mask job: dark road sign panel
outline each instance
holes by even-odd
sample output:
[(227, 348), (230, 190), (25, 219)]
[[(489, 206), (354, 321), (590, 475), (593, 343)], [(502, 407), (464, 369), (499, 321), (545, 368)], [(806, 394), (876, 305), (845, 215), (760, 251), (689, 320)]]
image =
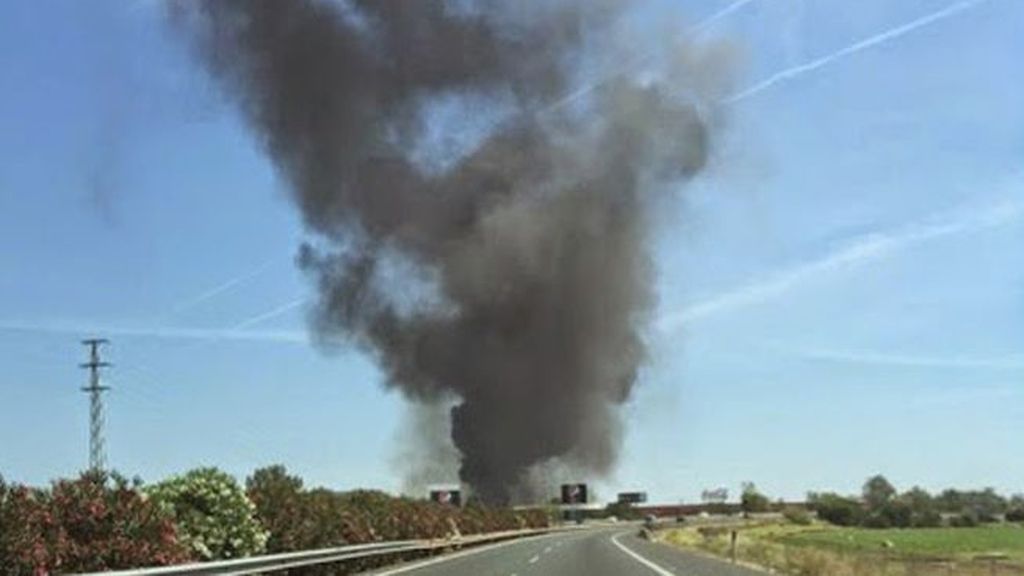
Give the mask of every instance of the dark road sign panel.
[(618, 494), (618, 503), (635, 504), (643, 503), (647, 502), (647, 492), (623, 492)]
[(430, 500), (442, 504), (454, 506), (458, 507), (461, 506), (461, 491), (456, 489), (439, 489), (439, 490), (430, 490)]
[(587, 485), (581, 483), (579, 484), (563, 484), (561, 487), (561, 500), (563, 504), (584, 504), (588, 502), (588, 494)]

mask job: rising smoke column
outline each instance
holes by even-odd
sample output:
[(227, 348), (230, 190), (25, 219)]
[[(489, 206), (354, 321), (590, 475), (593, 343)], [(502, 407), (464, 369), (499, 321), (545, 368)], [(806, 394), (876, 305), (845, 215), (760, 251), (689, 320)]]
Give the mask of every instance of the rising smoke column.
[[(569, 91), (574, 67), (615, 44), (603, 36), (627, 4), (615, 0), (547, 2), (364, 0), (343, 2), (229, 0), (175, 5), (174, 14), (193, 37), (205, 64), (238, 104), (288, 183), (306, 224), (320, 239), (300, 249), (299, 264), (313, 279), (320, 294), (312, 325), (325, 342), (342, 338), (370, 353), (384, 370), (389, 384), (417, 403), (457, 398), (450, 415), (452, 440), (461, 454), (460, 477), (483, 499), (500, 503), (523, 496), (532, 469), (556, 461), (593, 473), (606, 473), (615, 462), (620, 432), (617, 409), (629, 399), (645, 354), (641, 333), (652, 305), (652, 267), (647, 250), (649, 213), (664, 202), (669, 185), (690, 177), (707, 162), (708, 128), (697, 108), (677, 95), (679, 75), (639, 84), (620, 78), (604, 83), (584, 104), (537, 112)], [(430, 129), (430, 105), (446, 98), (485, 107), (501, 105), (506, 111), (476, 146), (427, 167), (415, 153)]]

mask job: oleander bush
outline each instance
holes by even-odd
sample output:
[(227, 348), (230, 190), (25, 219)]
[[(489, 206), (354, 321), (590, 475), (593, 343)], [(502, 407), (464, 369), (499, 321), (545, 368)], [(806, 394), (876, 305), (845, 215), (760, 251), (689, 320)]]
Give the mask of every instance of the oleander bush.
[(146, 493), (155, 503), (174, 518), (181, 540), (187, 544), (196, 556), (204, 560), (236, 558), (264, 552), (268, 535), (256, 517), (256, 507), (233, 477), (215, 468), (199, 468), (163, 481), (147, 488)]
[(142, 495), (137, 484), (132, 484), (117, 475), (86, 473), (76, 479), (55, 481), (49, 488), (33, 488), (17, 485), (8, 485), (0, 478), (0, 573), (7, 575), (38, 575), (54, 573), (94, 571), (174, 564), (188, 561), (191, 557), (190, 550), (179, 541), (175, 525), (161, 509)]
[[(256, 470), (246, 481), (244, 489), (230, 475), (213, 468), (197, 469), (144, 488), (139, 481), (131, 483), (116, 475), (86, 474), (75, 480), (58, 480), (46, 489), (6, 484), (0, 477), (0, 574), (16, 576), (132, 568), (246, 556), (263, 552), (285, 552), (393, 540), (431, 539), (444, 540), (466, 535), (549, 526), (549, 511), (489, 507), (473, 500), (462, 508), (370, 490), (339, 492), (321, 488), (307, 489), (300, 477), (290, 475), (282, 465)], [(371, 568), (389, 560), (365, 559), (345, 566), (297, 569), (291, 573), (316, 576)]]

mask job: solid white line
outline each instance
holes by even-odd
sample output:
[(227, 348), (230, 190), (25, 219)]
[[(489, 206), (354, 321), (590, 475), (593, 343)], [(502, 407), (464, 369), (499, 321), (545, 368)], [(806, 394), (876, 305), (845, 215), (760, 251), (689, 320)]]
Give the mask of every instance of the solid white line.
[(485, 552), (512, 545), (531, 541), (535, 538), (548, 538), (557, 534), (547, 534), (540, 536), (510, 540), (491, 545), (482, 546), (463, 551), (445, 555), (395, 568), (384, 572), (373, 573), (374, 576), (391, 576), (417, 570), (445, 562)]
[(536, 563), (539, 559), (539, 556), (535, 555), (536, 556), (531, 557), (528, 562), (531, 564), (532, 564)]
[(673, 573), (661, 567), (628, 548), (624, 545), (620, 543), (617, 539), (627, 533), (626, 532), (611, 536), (610, 541), (617, 547), (635, 560), (639, 562), (661, 576), (675, 576)]

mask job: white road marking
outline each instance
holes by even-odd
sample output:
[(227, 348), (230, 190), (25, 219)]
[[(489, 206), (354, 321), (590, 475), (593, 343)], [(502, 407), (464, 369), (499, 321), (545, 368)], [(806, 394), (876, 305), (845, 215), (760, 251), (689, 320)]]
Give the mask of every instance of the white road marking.
[(536, 555), (531, 558), (530, 558), (528, 562), (531, 564), (532, 564), (536, 563), (539, 559), (539, 557), (540, 556)]
[(660, 576), (674, 576), (674, 574), (626, 547), (618, 541), (618, 538), (626, 534), (626, 532), (611, 536), (610, 541), (622, 551)]
[[(485, 545), (458, 552), (453, 553), (440, 556), (430, 559), (402, 566), (383, 572), (374, 573), (374, 576), (391, 576), (416, 570), (449, 561), (481, 553), (516, 544), (524, 543), (533, 539), (533, 538), (524, 538), (526, 539), (514, 539), (490, 545)], [(534, 538), (545, 538), (553, 535), (542, 535)]]
[(543, 553), (549, 553), (552, 551), (552, 547), (550, 546), (549, 546), (544, 549)]

